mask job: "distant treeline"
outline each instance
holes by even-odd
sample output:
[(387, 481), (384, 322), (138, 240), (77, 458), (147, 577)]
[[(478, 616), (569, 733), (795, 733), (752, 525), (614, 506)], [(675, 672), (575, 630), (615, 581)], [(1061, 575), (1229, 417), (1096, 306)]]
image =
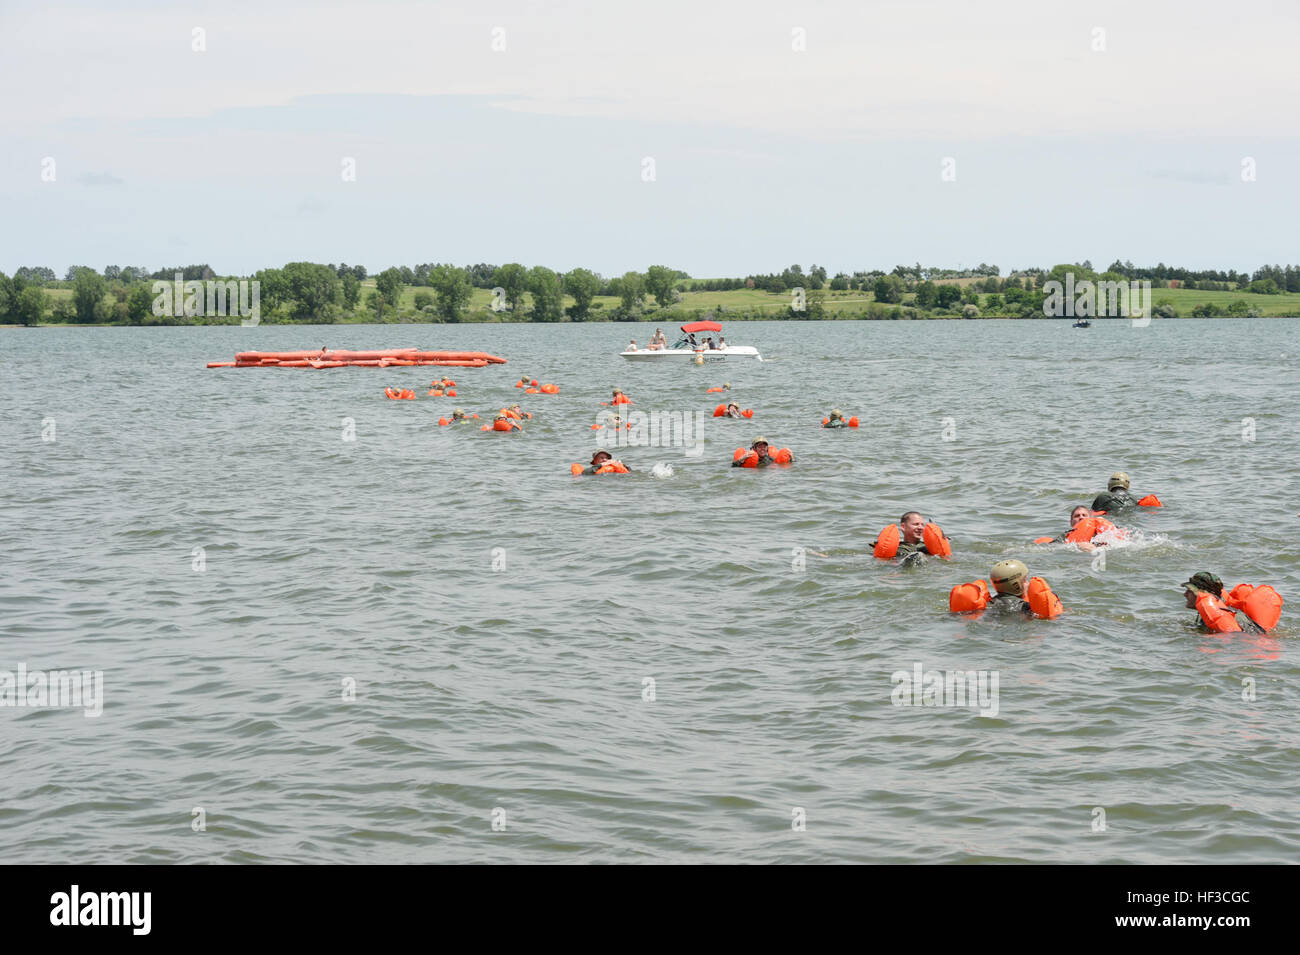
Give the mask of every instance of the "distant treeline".
[[(456, 321), (484, 319), (543, 322), (586, 321), (596, 318), (637, 322), (652, 311), (655, 318), (696, 317), (700, 312), (678, 307), (685, 293), (748, 290), (793, 294), (788, 307), (746, 304), (725, 309), (729, 318), (826, 318), (827, 294), (858, 292), (871, 296), (857, 312), (837, 307), (834, 318), (892, 318), (1000, 315), (1026, 318), (1041, 315), (1044, 283), (1073, 272), (1076, 281), (1150, 281), (1153, 287), (1272, 294), (1300, 291), (1300, 266), (1265, 265), (1250, 273), (1164, 266), (1142, 267), (1117, 260), (1099, 274), (1087, 260), (1081, 263), (1018, 269), (1003, 278), (997, 266), (984, 264), (965, 270), (899, 265), (890, 271), (876, 270), (830, 275), (825, 267), (792, 265), (781, 272), (730, 278), (695, 279), (683, 271), (659, 265), (609, 278), (581, 267), (562, 273), (540, 266), (478, 264), (466, 266), (436, 263), (390, 267), (373, 276), (361, 265), (296, 262), (246, 276), (222, 276), (205, 263), (153, 270), (133, 266), (69, 267), (61, 281), (48, 267), (21, 267), (11, 279), (0, 272), (0, 323), (36, 324), (48, 320), (71, 323), (180, 324), (235, 322), (239, 317), (154, 315), (154, 282), (251, 279), (260, 283), (261, 320), (321, 323), (341, 321)], [(1192, 315), (1251, 314), (1258, 311), (1240, 299), (1227, 306), (1203, 303)], [(491, 303), (470, 311), (475, 288), (492, 291)], [(1167, 300), (1155, 314), (1177, 315)], [(609, 309), (597, 297), (618, 299)], [(71, 294), (49, 295), (52, 290), (71, 290)]]

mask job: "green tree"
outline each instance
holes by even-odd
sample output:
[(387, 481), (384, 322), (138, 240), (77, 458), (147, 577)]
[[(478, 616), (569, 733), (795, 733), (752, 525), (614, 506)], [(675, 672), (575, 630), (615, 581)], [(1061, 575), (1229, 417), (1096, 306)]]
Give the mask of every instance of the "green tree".
[(291, 297), (291, 290), (287, 275), (282, 269), (265, 269), (257, 272), (253, 279), (259, 283), (259, 307), (270, 313), (288, 301)]
[(78, 323), (93, 323), (96, 319), (96, 307), (106, 294), (107, 284), (104, 278), (91, 268), (78, 268), (72, 277), (73, 285), (73, 301)]
[(348, 269), (341, 274), (341, 290), (343, 306), (350, 312), (355, 311), (360, 299), (361, 283), (351, 269)]
[(16, 304), (13, 281), (0, 271), (0, 322), (8, 322)]
[(903, 280), (898, 275), (886, 275), (876, 279), (873, 288), (874, 297), (876, 302), (890, 304), (901, 302), (904, 288)]
[(548, 268), (536, 266), (529, 273), (529, 290), (533, 296), (533, 307), (530, 320), (538, 322), (559, 322), (563, 316), (562, 299), (559, 278), (556, 273)]
[(629, 271), (620, 278), (618, 288), (621, 301), (620, 310), (620, 317), (626, 321), (640, 314), (646, 291), (644, 276), (634, 271)]
[(434, 265), (430, 271), (429, 280), (436, 296), (436, 310), (444, 322), (460, 322), (461, 312), (469, 306), (473, 293), (473, 286), (470, 273), (465, 269), (447, 265)]
[(941, 308), (951, 308), (962, 300), (962, 291), (958, 286), (949, 284), (937, 287), (936, 300), (937, 306)]
[[(421, 291), (415, 293), (413, 299), (414, 307), (421, 312), (425, 308), (433, 305), (434, 299), (433, 295), (427, 292)], [(427, 272), (424, 277), (427, 278)]]
[(386, 304), (395, 307), (399, 304), (403, 285), (403, 279), (401, 270), (395, 267), (391, 267), (378, 274), (375, 278), (377, 291), (384, 299)]
[(916, 291), (915, 303), (918, 308), (925, 310), (933, 308), (937, 299), (937, 287), (934, 282), (927, 280), (918, 284)]
[(494, 285), (503, 289), (508, 307), (513, 311), (518, 311), (528, 284), (528, 273), (524, 266), (518, 263), (508, 263), (496, 269), (493, 276)]
[(574, 298), (574, 304), (569, 310), (571, 320), (580, 322), (587, 321), (593, 299), (600, 289), (602, 280), (591, 271), (581, 268), (576, 268), (564, 276), (564, 290)]
[(288, 283), (289, 298), (293, 301), (292, 313), (295, 318), (301, 320), (309, 319), (331, 321), (330, 307), (339, 301), (340, 281), (335, 271), (327, 265), (305, 262), (294, 262), (286, 265), (282, 271)]
[(142, 324), (151, 313), (154, 297), (149, 285), (142, 283), (137, 283), (132, 286), (126, 302), (127, 321), (137, 325)]
[(645, 292), (654, 297), (659, 306), (666, 307), (673, 304), (675, 300), (674, 284), (676, 277), (676, 271), (664, 266), (650, 266), (645, 275), (644, 284)]
[(19, 324), (31, 326), (37, 325), (43, 316), (47, 305), (48, 297), (40, 287), (35, 285), (26, 285), (16, 297), (16, 304), (11, 314)]

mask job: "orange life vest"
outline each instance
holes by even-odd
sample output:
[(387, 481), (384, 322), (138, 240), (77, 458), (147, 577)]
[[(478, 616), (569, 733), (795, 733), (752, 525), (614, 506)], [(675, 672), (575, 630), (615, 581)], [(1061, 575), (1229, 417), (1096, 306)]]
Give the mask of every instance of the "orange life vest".
[(1163, 507), (1162, 503), (1156, 495), (1152, 494), (1148, 494), (1138, 501), (1139, 506)]
[(922, 530), (923, 541), (927, 550), (931, 555), (946, 559), (950, 557), (952, 553), (951, 544), (937, 524), (927, 523)]
[(982, 578), (971, 582), (957, 585), (950, 592), (949, 602), (950, 612), (959, 613), (979, 612), (985, 609), (991, 597), (988, 586)]
[(1086, 542), (1101, 533), (1115, 529), (1115, 525), (1103, 517), (1089, 517), (1081, 520), (1074, 526), (1066, 537), (1066, 542), (1077, 543)]
[(1242, 630), (1236, 619), (1234, 611), (1221, 600), (1210, 593), (1200, 592), (1196, 599), (1196, 608), (1202, 620), (1210, 631), (1219, 633), (1238, 632)]
[(898, 524), (891, 524), (881, 530), (876, 541), (873, 551), (875, 557), (883, 559), (891, 559), (897, 554), (901, 540), (901, 530)]
[(1048, 584), (1041, 577), (1031, 577), (1028, 583), (1025, 597), (1033, 613), (1037, 616), (1044, 619), (1052, 619), (1063, 613), (1063, 606)]
[(549, 394), (558, 394), (560, 389), (558, 385), (552, 384), (542, 384), (539, 389), (540, 393)]
[(1270, 585), (1253, 586), (1248, 584), (1239, 584), (1223, 597), (1223, 601), (1228, 607), (1242, 611), (1257, 625), (1265, 630), (1272, 630), (1278, 623), (1284, 600)]

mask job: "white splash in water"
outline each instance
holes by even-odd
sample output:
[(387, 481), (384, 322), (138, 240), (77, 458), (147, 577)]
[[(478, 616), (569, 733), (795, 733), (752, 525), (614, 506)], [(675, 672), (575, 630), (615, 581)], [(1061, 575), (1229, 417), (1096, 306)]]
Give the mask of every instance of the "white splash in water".
[(664, 463), (656, 463), (653, 467), (651, 473), (656, 478), (668, 478), (674, 475), (674, 471), (671, 466)]

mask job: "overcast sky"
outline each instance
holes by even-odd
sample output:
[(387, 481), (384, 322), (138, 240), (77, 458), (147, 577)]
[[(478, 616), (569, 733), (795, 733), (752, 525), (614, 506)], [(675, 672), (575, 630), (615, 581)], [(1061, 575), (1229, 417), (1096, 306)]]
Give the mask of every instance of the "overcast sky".
[(698, 276), (730, 276), (818, 263), (835, 272), (908, 264), (1025, 266), (1084, 260), (1252, 269), (1265, 262), (1300, 262), (1295, 235), (1300, 208), (1298, 123), (1300, 3), (1289, 0), (1075, 2), (1070, 0), (831, 2), (539, 2), (476, 0), (420, 3), (134, 2), (59, 3), (0, 0), (0, 268), (112, 264), (163, 267), (200, 261), (233, 275), (297, 260), (387, 265), (445, 261), (586, 266), (608, 275), (665, 263)]

